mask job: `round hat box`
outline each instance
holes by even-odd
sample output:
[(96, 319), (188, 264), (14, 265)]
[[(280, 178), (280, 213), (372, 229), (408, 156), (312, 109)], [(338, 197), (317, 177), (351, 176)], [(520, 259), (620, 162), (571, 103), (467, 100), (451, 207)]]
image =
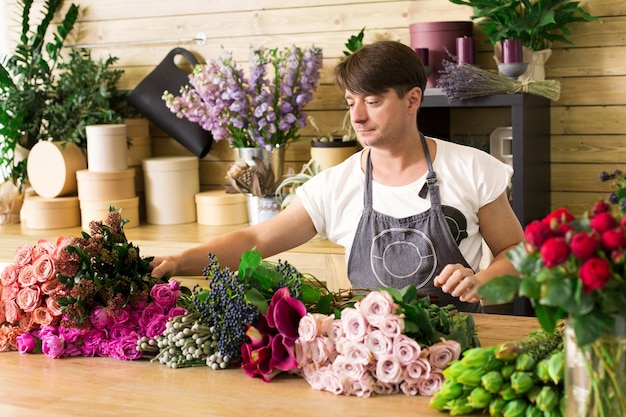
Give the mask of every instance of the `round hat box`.
[(34, 145), (30, 152), (27, 163), (27, 172), (30, 183), (34, 191), (39, 195), (45, 198), (52, 198), (76, 194), (77, 190), (77, 185), (76, 172), (86, 168), (86, 159), (82, 151), (79, 146), (73, 143), (64, 143), (53, 141), (41, 141)]
[(217, 226), (235, 225), (248, 223), (248, 217), (246, 199), (245, 195), (240, 193), (232, 194), (227, 193), (223, 190), (213, 190), (199, 193), (195, 195), (197, 210), (197, 223), (202, 225)]
[(30, 195), (25, 198), (22, 210), (22, 221), (25, 227), (31, 229), (51, 229), (72, 228), (80, 225), (80, 216), (79, 201), (77, 197), (68, 197), (46, 198), (35, 195)]
[(81, 170), (76, 173), (78, 182), (78, 196), (81, 201), (102, 201), (130, 199), (136, 196), (135, 180), (136, 170), (132, 167), (124, 170), (102, 172), (87, 170)]
[(89, 171), (105, 171), (124, 170), (128, 168), (128, 149), (126, 129), (126, 124), (103, 124), (101, 125), (92, 125), (86, 126), (87, 146), (87, 158)]

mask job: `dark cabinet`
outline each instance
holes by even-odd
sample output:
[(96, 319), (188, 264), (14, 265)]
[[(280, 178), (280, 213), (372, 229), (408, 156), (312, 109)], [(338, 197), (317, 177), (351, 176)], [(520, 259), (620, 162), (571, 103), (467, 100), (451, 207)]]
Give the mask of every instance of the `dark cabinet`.
[(424, 134), (444, 139), (450, 138), (450, 112), (458, 108), (494, 108), (510, 108), (511, 114), (513, 167), (514, 171), (512, 182), (512, 206), (522, 225), (526, 226), (530, 221), (544, 217), (550, 212), (550, 101), (540, 96), (528, 94), (502, 94), (449, 102), (446, 95), (426, 95), (424, 99), (418, 115), (418, 126)]

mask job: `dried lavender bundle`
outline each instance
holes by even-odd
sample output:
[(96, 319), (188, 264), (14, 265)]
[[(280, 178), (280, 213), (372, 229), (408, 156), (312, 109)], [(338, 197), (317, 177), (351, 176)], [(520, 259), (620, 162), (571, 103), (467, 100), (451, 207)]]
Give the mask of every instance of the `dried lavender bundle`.
[(436, 86), (445, 92), (449, 101), (461, 100), (476, 97), (498, 94), (503, 94), (528, 93), (542, 96), (557, 102), (560, 95), (560, 82), (556, 80), (551, 80), (522, 82), (504, 77), (492, 72), (487, 71), (473, 65), (458, 65), (452, 62), (443, 60), (444, 69), (436, 83)]

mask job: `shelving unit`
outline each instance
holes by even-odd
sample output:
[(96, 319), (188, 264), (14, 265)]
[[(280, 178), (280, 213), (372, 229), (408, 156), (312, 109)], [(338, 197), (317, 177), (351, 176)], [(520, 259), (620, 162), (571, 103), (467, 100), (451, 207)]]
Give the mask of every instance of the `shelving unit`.
[(418, 117), (418, 127), (427, 135), (444, 139), (450, 138), (450, 113), (453, 109), (466, 108), (510, 108), (511, 113), (513, 166), (514, 170), (512, 181), (512, 203), (513, 209), (523, 226), (536, 219), (542, 218), (550, 212), (550, 101), (540, 96), (528, 94), (502, 94), (450, 102), (445, 94), (429, 94), (427, 89)]

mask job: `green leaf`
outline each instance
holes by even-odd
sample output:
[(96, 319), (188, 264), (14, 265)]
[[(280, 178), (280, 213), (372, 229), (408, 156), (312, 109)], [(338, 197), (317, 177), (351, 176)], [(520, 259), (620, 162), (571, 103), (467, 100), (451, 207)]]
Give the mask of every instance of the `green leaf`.
[(262, 314), (266, 314), (268, 309), (268, 303), (266, 298), (261, 292), (254, 288), (249, 288), (245, 293), (245, 298), (246, 302), (255, 306)]
[(253, 270), (257, 268), (261, 264), (262, 260), (262, 256), (259, 252), (255, 250), (243, 252), (238, 271), (238, 275), (240, 279), (244, 279), (250, 275)]
[(321, 297), (321, 292), (319, 287), (308, 285), (303, 284), (301, 287), (301, 294), (300, 299), (305, 305), (318, 303)]
[(498, 304), (503, 304), (512, 301), (517, 296), (522, 280), (518, 277), (510, 275), (504, 275), (506, 276), (497, 277), (483, 284), (478, 288), (477, 293), (486, 300)]
[(549, 306), (540, 304), (536, 304), (534, 307), (537, 318), (542, 328), (546, 331), (550, 333), (554, 332), (558, 320), (563, 318), (563, 310), (553, 306)]
[(541, 291), (541, 297), (539, 300), (539, 304), (562, 307), (572, 299), (572, 294), (570, 282), (570, 279), (561, 277), (555, 277), (552, 279), (543, 283)]
[(593, 311), (588, 314), (580, 316), (573, 316), (572, 322), (578, 346), (583, 347), (595, 341), (604, 334), (608, 333), (613, 331), (614, 323), (614, 319), (610, 316), (597, 311)]
[(397, 289), (389, 287), (383, 287), (379, 290), (383, 290), (389, 293), (392, 297), (395, 302), (398, 303), (404, 302), (403, 298), (403, 294)]
[(418, 295), (418, 292), (416, 287), (412, 285), (408, 285), (406, 286), (400, 290), (401, 300), (407, 303), (409, 303), (417, 299)]
[(331, 311), (331, 307), (333, 298), (333, 294), (326, 294), (320, 298), (315, 309), (315, 312), (328, 315)]

